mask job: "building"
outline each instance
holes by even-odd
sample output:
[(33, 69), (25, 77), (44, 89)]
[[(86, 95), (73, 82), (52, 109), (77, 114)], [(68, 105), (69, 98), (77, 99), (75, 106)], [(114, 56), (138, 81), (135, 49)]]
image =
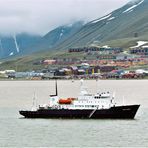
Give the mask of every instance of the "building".
[(102, 47), (79, 47), (77, 48), (71, 48), (67, 51), (70, 53), (75, 52), (89, 52), (102, 51), (108, 51), (112, 53), (112, 52), (117, 53), (123, 52), (123, 49), (118, 47), (113, 48), (111, 47), (106, 47), (108, 48)]
[(43, 63), (45, 65), (51, 65), (56, 63), (56, 60), (44, 60)]
[(101, 54), (96, 57), (100, 60), (111, 59), (116, 59), (116, 56), (111, 54), (107, 54), (101, 55)]
[(144, 55), (148, 55), (148, 48), (137, 48), (135, 49), (131, 49), (130, 52), (132, 54)]
[(110, 72), (117, 69), (116, 66), (112, 66), (104, 65), (105, 66), (100, 66), (100, 72), (103, 73)]
[(119, 53), (121, 54), (116, 55), (116, 60), (126, 60), (133, 59), (135, 57), (132, 55), (124, 53)]

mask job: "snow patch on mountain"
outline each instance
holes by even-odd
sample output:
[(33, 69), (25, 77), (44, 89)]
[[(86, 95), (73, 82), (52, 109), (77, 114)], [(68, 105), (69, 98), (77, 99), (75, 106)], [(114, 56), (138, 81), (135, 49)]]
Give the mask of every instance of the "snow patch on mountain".
[(107, 45), (104, 45), (103, 48), (112, 48)]
[(60, 33), (60, 37), (64, 36), (63, 35), (63, 33)]
[(138, 45), (131, 47), (129, 48), (137, 48), (148, 43), (147, 41), (138, 41), (137, 43)]
[(15, 34), (14, 37), (13, 37), (16, 48), (17, 52), (20, 52), (19, 47), (17, 41)]
[(8, 55), (10, 56), (14, 55), (14, 52), (12, 52)]
[(108, 19), (109, 21), (115, 19), (115, 17), (112, 17)]
[(127, 3), (130, 5), (137, 4), (138, 3), (142, 1), (143, 0), (131, 0), (131, 1)]
[[(124, 13), (128, 12), (132, 10), (144, 2), (144, 0), (140, 0), (140, 3), (139, 0), (138, 1), (139, 3), (133, 5), (124, 11), (122, 12)], [(134, 2), (138, 2), (136, 1), (131, 1)]]
[[(76, 24), (74, 23), (70, 23), (68, 24), (63, 25), (67, 28), (67, 27), (71, 27), (70, 28), (74, 25)], [(86, 21), (82, 20), (84, 21), (79, 21), (81, 24), (83, 26), (89, 22), (85, 20)]]
[(92, 22), (90, 23), (94, 24), (92, 23), (96, 23), (102, 20), (109, 18), (112, 14), (108, 14), (110, 15), (107, 15), (103, 17), (102, 17), (99, 19), (95, 20)]
[(129, 13), (133, 11), (133, 9), (127, 12), (128, 13)]
[(60, 34), (60, 38), (63, 36), (64, 32), (64, 30), (62, 29)]
[(148, 45), (144, 45), (146, 46), (142, 46), (142, 48), (148, 48)]

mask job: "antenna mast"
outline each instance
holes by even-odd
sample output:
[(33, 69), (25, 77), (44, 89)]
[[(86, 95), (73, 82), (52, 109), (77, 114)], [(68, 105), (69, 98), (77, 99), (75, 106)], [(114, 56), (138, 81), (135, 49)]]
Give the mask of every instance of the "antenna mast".
[(56, 96), (58, 96), (58, 92), (57, 83), (57, 79), (56, 81)]
[(55, 89), (56, 93), (55, 95), (50, 95), (50, 97), (58, 96), (58, 91), (57, 84), (57, 80), (55, 80), (55, 87), (56, 91)]

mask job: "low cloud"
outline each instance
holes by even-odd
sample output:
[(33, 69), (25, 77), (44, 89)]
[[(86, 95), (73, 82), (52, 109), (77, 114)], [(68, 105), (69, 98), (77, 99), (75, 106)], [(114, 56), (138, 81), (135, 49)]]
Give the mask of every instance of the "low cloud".
[(25, 32), (33, 34), (40, 34), (42, 35), (55, 28), (61, 25), (72, 23), (79, 20), (90, 21), (94, 19), (98, 18), (129, 2), (129, 0), (0, 0), (0, 34), (4, 34), (5, 35), (18, 33)]

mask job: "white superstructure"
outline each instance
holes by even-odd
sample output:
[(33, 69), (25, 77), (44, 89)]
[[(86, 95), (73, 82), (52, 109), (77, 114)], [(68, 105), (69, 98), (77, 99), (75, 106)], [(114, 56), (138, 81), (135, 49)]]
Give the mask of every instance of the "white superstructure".
[[(72, 98), (62, 99), (58, 96), (52, 96), (51, 95), (49, 104), (44, 106), (44, 107), (48, 108), (48, 107), (52, 108), (63, 109), (107, 109), (111, 107), (115, 106), (114, 100), (114, 96), (111, 96), (109, 92), (101, 92), (94, 94), (89, 94), (87, 90), (86, 89), (83, 84), (83, 80), (81, 80), (81, 86), (80, 95), (76, 98)], [(64, 102), (65, 100), (65, 104)]]

